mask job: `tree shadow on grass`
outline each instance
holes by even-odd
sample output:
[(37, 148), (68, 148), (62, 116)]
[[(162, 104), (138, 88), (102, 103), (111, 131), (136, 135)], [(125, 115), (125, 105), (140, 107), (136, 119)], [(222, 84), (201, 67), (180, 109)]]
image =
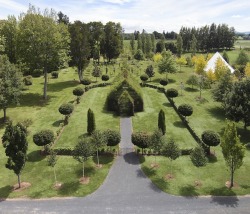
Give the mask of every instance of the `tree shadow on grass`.
[(80, 140), (84, 140), (83, 139), (91, 137), (92, 136), (87, 133), (85, 133), (78, 136), (79, 141)]
[(190, 199), (195, 198), (197, 198), (199, 195), (196, 190), (194, 186), (189, 184), (190, 185), (183, 186), (179, 189), (179, 193), (180, 195), (185, 197), (189, 199), (190, 197)]
[(172, 105), (169, 103), (163, 103), (163, 107), (164, 106), (172, 108)]
[(55, 127), (59, 127), (61, 123), (64, 123), (64, 120), (59, 120), (55, 121), (52, 125)]
[(185, 87), (185, 89), (184, 90), (188, 92), (196, 92), (200, 91), (196, 88)]
[(168, 182), (162, 178), (156, 177), (157, 178), (153, 178), (149, 185), (150, 189), (151, 189), (156, 192), (159, 193), (163, 192), (162, 191), (161, 189), (166, 190), (169, 188), (169, 182)]
[(246, 189), (250, 189), (250, 185), (240, 185), (241, 188)]
[(35, 150), (37, 151), (30, 152), (27, 156), (28, 160), (26, 161), (31, 162), (38, 162), (46, 158), (46, 155), (42, 155), (41, 152), (41, 150)]
[(150, 81), (152, 83), (159, 83), (161, 79), (162, 78), (155, 78)]
[[(114, 155), (110, 154), (106, 154), (102, 155), (99, 155), (99, 163), (105, 165), (111, 163), (114, 159)], [(95, 164), (98, 164), (97, 157), (95, 156), (94, 155), (92, 159)]]
[(53, 98), (56, 96), (49, 95), (47, 96), (47, 100), (44, 100), (42, 94), (34, 93), (25, 93), (24, 95), (23, 93), (20, 99), (20, 107), (25, 107), (23, 106), (31, 107), (36, 106), (41, 107), (45, 106), (50, 103), (51, 98)]
[(141, 171), (142, 169), (143, 173), (145, 173), (146, 176), (150, 177), (156, 175), (156, 170), (154, 168), (150, 168), (146, 166), (141, 166)]
[(61, 82), (49, 83), (48, 86), (47, 91), (50, 92), (58, 92), (66, 88), (74, 87), (80, 84), (79, 83), (79, 82), (75, 80), (68, 80), (70, 81)]
[(185, 128), (185, 126), (182, 121), (176, 121), (172, 124), (176, 127), (181, 128)]
[(7, 200), (5, 199), (8, 198), (9, 195), (12, 191), (13, 187), (9, 185), (7, 185), (5, 186), (0, 188), (0, 202)]
[(58, 190), (58, 194), (62, 195), (63, 196), (68, 196), (73, 194), (79, 189), (80, 183), (77, 179), (76, 181), (71, 182), (63, 183), (61, 188)]
[(243, 127), (239, 127), (237, 128), (238, 134), (239, 136), (240, 134), (240, 141), (244, 144), (249, 143), (250, 141), (249, 137), (250, 135), (250, 130), (246, 129), (243, 128)]
[(208, 112), (214, 117), (220, 120), (224, 120), (225, 118), (225, 113), (223, 109), (223, 108), (216, 106), (218, 107), (213, 107), (208, 109)]
[(145, 162), (145, 158), (144, 155), (139, 154), (139, 156), (138, 154), (140, 164), (144, 163)]
[[(84, 170), (85, 177), (92, 177), (90, 176), (94, 174), (96, 169), (92, 166), (86, 166), (85, 165)], [(82, 167), (77, 168), (79, 169), (76, 169), (75, 173), (77, 176), (77, 177), (81, 178), (83, 175), (83, 171)], [(82, 166), (82, 164), (80, 165)]]
[[(235, 193), (235, 192), (230, 189), (226, 187), (220, 187), (222, 188), (217, 188), (212, 190), (210, 193), (212, 195), (210, 204), (211, 203), (214, 203), (220, 205), (228, 207), (238, 207), (238, 202), (239, 200)], [(228, 195), (226, 196), (218, 196), (220, 195)]]

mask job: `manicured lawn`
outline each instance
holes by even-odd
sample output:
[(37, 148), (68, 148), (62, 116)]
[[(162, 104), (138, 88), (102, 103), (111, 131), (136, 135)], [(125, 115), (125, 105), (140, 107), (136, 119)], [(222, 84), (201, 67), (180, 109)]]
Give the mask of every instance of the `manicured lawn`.
[[(83, 196), (96, 190), (103, 182), (115, 158), (103, 156), (101, 162), (104, 168), (96, 169), (94, 160), (90, 159), (86, 165), (86, 175), (91, 177), (89, 185), (81, 185), (78, 180), (82, 174), (82, 165), (71, 157), (60, 156), (56, 165), (57, 176), (59, 181), (63, 183), (63, 187), (58, 191), (53, 188), (54, 179), (53, 170), (47, 166), (47, 159), (40, 155), (40, 148), (33, 143), (32, 137), (35, 132), (42, 129), (51, 129), (56, 134), (60, 123), (65, 118), (58, 111), (59, 106), (63, 103), (68, 102), (74, 102), (75, 98), (72, 92), (75, 87), (79, 86), (77, 74), (73, 68), (69, 68), (60, 71), (58, 79), (49, 79), (48, 90), (48, 101), (44, 102), (42, 98), (43, 78), (33, 78), (33, 85), (28, 88), (23, 94), (20, 102), (20, 106), (7, 109), (7, 115), (14, 123), (27, 119), (31, 119), (32, 123), (28, 129), (28, 141), (29, 145), (28, 152), (28, 160), (21, 176), (22, 181), (31, 183), (31, 187), (26, 190), (19, 192), (12, 192), (12, 186), (17, 183), (17, 176), (11, 171), (5, 168), (5, 164), (7, 160), (5, 155), (4, 148), (0, 145), (0, 198), (27, 197), (36, 198), (62, 196)], [(75, 111), (70, 119), (69, 123), (55, 147), (62, 145), (73, 147), (77, 141), (79, 136), (86, 133), (86, 113), (89, 106), (95, 112), (97, 128), (102, 130), (107, 128), (119, 130), (119, 118), (114, 117), (113, 114), (104, 114), (105, 97), (109, 87), (106, 88), (99, 88), (88, 91), (81, 100), (81, 104), (77, 105)], [(0, 131), (0, 136), (2, 136), (5, 126), (1, 122)], [(99, 77), (98, 83), (101, 82)]]

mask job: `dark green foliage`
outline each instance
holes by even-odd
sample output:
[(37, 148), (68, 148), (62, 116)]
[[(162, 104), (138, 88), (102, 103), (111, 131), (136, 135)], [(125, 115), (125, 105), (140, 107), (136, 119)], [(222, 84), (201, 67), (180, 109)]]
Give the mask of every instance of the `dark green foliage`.
[(169, 50), (170, 51), (174, 54), (178, 53), (177, 52), (177, 48), (176, 43), (172, 42), (167, 42), (165, 45), (166, 50)]
[(172, 99), (178, 96), (178, 91), (176, 89), (172, 88), (171, 88), (167, 90), (166, 95)]
[(65, 103), (61, 105), (58, 110), (59, 110), (60, 113), (64, 115), (69, 115), (73, 112), (74, 108), (74, 105), (70, 103)]
[(21, 124), (19, 123), (16, 125), (12, 125), (12, 123), (9, 123), (6, 127), (5, 131), (2, 137), (2, 142), (5, 149), (5, 153), (8, 158), (7, 162), (5, 166), (9, 169), (14, 171), (14, 172), (18, 177), (19, 188), (21, 187), (20, 176), (20, 174), (25, 165), (25, 163), (27, 159), (27, 155), (28, 143), (26, 138), (27, 136), (27, 131), (25, 127)]
[(223, 54), (224, 55), (222, 55), (224, 59), (228, 64), (229, 62), (229, 58), (227, 53), (224, 49)]
[(192, 106), (191, 106), (188, 104), (181, 104), (178, 108), (178, 112), (186, 118), (187, 116), (191, 116), (193, 112), (193, 110)]
[(32, 85), (33, 82), (32, 77), (31, 75), (27, 75), (29, 76), (24, 77), (23, 81), (26, 86), (28, 86)]
[(168, 79), (165, 78), (160, 80), (160, 84), (163, 86), (166, 86), (168, 83), (169, 82)]
[(150, 141), (150, 135), (146, 132), (136, 132), (132, 133), (132, 143), (140, 148), (141, 148), (143, 149), (148, 148)]
[(43, 70), (41, 69), (34, 69), (32, 73), (32, 76), (35, 77), (39, 77), (43, 75)]
[(45, 146), (52, 143), (54, 140), (54, 133), (50, 130), (42, 130), (38, 132), (33, 135), (33, 142), (38, 146)]
[(176, 66), (176, 62), (172, 53), (173, 52), (167, 51), (164, 52), (166, 53), (162, 53), (163, 57), (161, 61), (159, 62), (158, 66), (158, 70), (160, 74), (166, 73), (165, 74), (167, 75), (169, 73), (175, 73), (177, 70)]
[(153, 78), (155, 74), (154, 69), (152, 65), (151, 65), (147, 66), (147, 67), (145, 71), (146, 75), (150, 78), (150, 81), (152, 76)]
[(135, 54), (134, 57), (136, 60), (143, 60), (144, 59), (144, 55), (141, 49), (138, 49)]
[(93, 138), (93, 143), (97, 153), (97, 163), (98, 161), (97, 165), (99, 166), (99, 151), (102, 147), (106, 146), (107, 142), (106, 136), (99, 130), (94, 130), (92, 134), (91, 135), (92, 140)]
[(52, 73), (51, 71), (51, 76), (56, 79), (57, 77), (58, 79), (59, 73), (58, 71), (53, 71)]
[(181, 154), (181, 151), (178, 146), (174, 141), (172, 138), (169, 142), (164, 145), (162, 150), (162, 154), (167, 157), (172, 161), (172, 160), (176, 160)]
[(101, 79), (102, 77), (102, 81), (108, 81), (109, 80), (109, 76), (107, 74), (103, 74), (105, 75), (102, 75)]
[(237, 65), (241, 65), (245, 66), (249, 61), (249, 58), (247, 53), (243, 50), (241, 50), (239, 54), (237, 60), (236, 58), (236, 63)]
[(160, 131), (161, 129), (162, 134), (165, 135), (166, 131), (165, 115), (165, 112), (161, 109), (158, 115), (158, 127)]
[(101, 72), (100, 67), (96, 66), (95, 66), (92, 72), (92, 76), (95, 77), (96, 77), (96, 82), (97, 80), (97, 78), (101, 76)]
[(144, 82), (146, 82), (148, 80), (149, 76), (146, 74), (142, 74), (140, 77), (140, 79)]
[(194, 86), (198, 86), (199, 84), (199, 79), (198, 75), (194, 74), (192, 74), (192, 76), (191, 74), (186, 82), (188, 85), (192, 85), (192, 89), (193, 87)]
[(137, 82), (131, 77), (130, 77), (129, 73), (125, 75), (127, 77), (125, 78), (123, 77), (118, 75), (115, 81), (114, 80), (115, 83), (111, 89), (111, 90), (107, 98), (107, 107), (109, 111), (114, 111), (118, 113), (119, 113), (119, 105), (118, 101), (120, 97), (124, 91), (125, 89), (129, 94), (130, 96), (133, 100), (134, 108), (134, 112), (138, 112), (143, 111), (143, 101), (142, 96), (140, 90), (142, 89), (138, 86), (138, 82)]
[(133, 98), (129, 95), (128, 91), (125, 90), (121, 95), (118, 100), (119, 110), (119, 115), (124, 116), (134, 116), (134, 103)]
[(162, 135), (163, 137), (162, 132), (162, 130), (158, 129), (157, 131), (156, 129), (150, 137), (149, 145), (148, 145), (150, 149), (151, 149), (156, 153), (154, 154), (158, 153), (159, 154), (163, 146)]
[(94, 132), (96, 128), (95, 119), (94, 112), (90, 109), (88, 109), (87, 118), (87, 131), (90, 136), (93, 132)]
[(226, 116), (230, 119), (236, 122), (243, 121), (244, 123), (244, 127), (246, 130), (246, 127), (250, 125), (250, 101), (249, 103), (250, 97), (250, 92), (249, 94), (250, 88), (250, 78), (245, 80), (234, 83), (234, 85), (231, 90), (227, 93), (224, 102), (225, 102), (225, 106)]
[(177, 37), (177, 55), (180, 57), (183, 51), (183, 41), (181, 36), (180, 33)]
[(77, 95), (77, 102), (79, 105), (80, 101), (80, 97), (84, 94), (84, 89), (80, 87), (76, 87), (73, 91), (73, 93), (76, 97)]
[(203, 148), (202, 149), (199, 145), (198, 147), (194, 148), (191, 153), (190, 156), (190, 158), (194, 166), (198, 167), (202, 167), (206, 165), (208, 161), (205, 155)]
[(81, 80), (81, 84), (85, 85), (86, 86), (91, 84), (91, 80), (88, 78), (84, 78)]
[(104, 131), (103, 134), (105, 135), (107, 143), (107, 146), (115, 146), (119, 144), (121, 140), (121, 137), (120, 132), (113, 130), (108, 129)]
[(209, 148), (208, 153), (210, 153), (210, 146), (218, 146), (220, 143), (220, 135), (219, 137), (218, 133), (215, 132), (210, 130), (206, 130), (208, 131), (204, 131), (201, 136), (202, 140)]

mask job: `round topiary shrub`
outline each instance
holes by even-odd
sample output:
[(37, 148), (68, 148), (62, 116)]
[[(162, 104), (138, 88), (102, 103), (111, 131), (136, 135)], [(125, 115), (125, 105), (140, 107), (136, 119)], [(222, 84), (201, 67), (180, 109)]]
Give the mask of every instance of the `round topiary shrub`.
[(56, 79), (56, 77), (57, 79), (59, 75), (58, 71), (53, 71), (51, 74), (52, 77)]
[(168, 89), (166, 93), (168, 94), (166, 95), (172, 99), (178, 96), (178, 92), (176, 89), (172, 88), (169, 88), (171, 89)]
[(108, 129), (103, 132), (103, 133), (107, 141), (107, 146), (115, 146), (119, 144), (121, 140), (121, 137), (120, 132), (113, 130)]
[(101, 81), (108, 81), (109, 80), (109, 76), (107, 74), (103, 74), (105, 75), (102, 75), (101, 79), (103, 80)]
[(29, 76), (24, 77), (23, 81), (26, 86), (29, 86), (33, 84), (32, 77), (31, 75), (27, 75)]
[(77, 102), (79, 105), (80, 101), (80, 97), (84, 94), (84, 89), (80, 87), (78, 87), (74, 89), (73, 92), (74, 95), (77, 96)]
[(150, 77), (146, 74), (142, 74), (140, 77), (141, 81), (146, 82), (149, 78)]
[(132, 143), (140, 148), (142, 148), (142, 154), (144, 150), (146, 148), (148, 148), (150, 141), (150, 135), (146, 132), (135, 132), (133, 133), (132, 134)]
[(161, 78), (160, 83), (162, 86), (166, 86), (169, 82), (168, 79), (162, 79)]
[(64, 124), (67, 125), (68, 123), (68, 119), (70, 114), (73, 112), (74, 108), (73, 104), (69, 103), (65, 103), (67, 104), (63, 104), (58, 108), (60, 109), (58, 109), (61, 114), (65, 115), (65, 117)]
[(49, 144), (51, 144), (54, 140), (54, 133), (50, 130), (42, 130), (38, 132), (33, 135), (33, 142), (38, 146), (44, 146), (44, 147)]
[(81, 80), (81, 84), (85, 85), (86, 86), (91, 84), (91, 80), (88, 78), (84, 78)]
[(191, 116), (193, 112), (193, 110), (192, 106), (191, 106), (188, 104), (183, 104), (178, 107), (178, 112), (186, 118), (187, 116)]
[(203, 132), (201, 136), (203, 142), (207, 145), (209, 149), (208, 149), (207, 153), (210, 154), (210, 146), (218, 146), (220, 143), (220, 135), (219, 137), (218, 133), (215, 132), (210, 130), (207, 130)]

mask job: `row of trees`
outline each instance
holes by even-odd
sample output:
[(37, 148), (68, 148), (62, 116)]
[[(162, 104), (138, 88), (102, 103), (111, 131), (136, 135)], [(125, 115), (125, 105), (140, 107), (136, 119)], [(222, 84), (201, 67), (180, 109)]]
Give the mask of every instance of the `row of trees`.
[(179, 34), (182, 38), (183, 42), (183, 50), (185, 51), (189, 51), (193, 52), (196, 50), (205, 51), (209, 51), (213, 49), (229, 49), (233, 48), (236, 37), (235, 36), (235, 30), (233, 27), (229, 27), (225, 24), (221, 24), (217, 25), (213, 23), (214, 24), (204, 26), (199, 28), (195, 28), (181, 27)]

